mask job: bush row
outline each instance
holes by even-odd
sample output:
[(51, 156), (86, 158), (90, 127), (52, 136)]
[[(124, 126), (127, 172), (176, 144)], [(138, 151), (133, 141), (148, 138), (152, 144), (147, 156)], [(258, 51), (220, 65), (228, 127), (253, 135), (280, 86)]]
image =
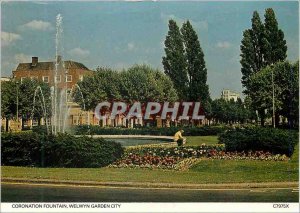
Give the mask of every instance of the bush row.
[(112, 163), (116, 160), (121, 157), (123, 153), (123, 149), (120, 144), (112, 141), (107, 141), (100, 138), (96, 139), (87, 137), (76, 137), (66, 134), (60, 134), (56, 136), (51, 135), (39, 134), (32, 132), (21, 132), (19, 133), (6, 133), (1, 135), (1, 161), (2, 165), (19, 166), (60, 167), (100, 167), (108, 165)]
[(175, 133), (181, 129), (185, 130), (184, 135), (187, 136), (200, 136), (217, 135), (223, 132), (228, 129), (229, 129), (229, 127), (223, 126), (213, 126), (191, 127), (166, 127), (160, 128), (154, 127), (130, 128), (105, 127), (95, 126), (91, 126), (84, 125), (80, 126), (77, 126), (72, 128), (72, 133), (79, 135), (91, 134), (92, 135), (156, 135), (173, 136)]
[(228, 130), (223, 133), (219, 134), (219, 143), (225, 144), (226, 151), (250, 151), (248, 150), (256, 151), (261, 150), (270, 152), (273, 154), (284, 154), (288, 156), (291, 156), (293, 152), (295, 146), (298, 141), (298, 135), (297, 131), (291, 130), (276, 129), (272, 128), (266, 128), (257, 127), (253, 128), (240, 128)]

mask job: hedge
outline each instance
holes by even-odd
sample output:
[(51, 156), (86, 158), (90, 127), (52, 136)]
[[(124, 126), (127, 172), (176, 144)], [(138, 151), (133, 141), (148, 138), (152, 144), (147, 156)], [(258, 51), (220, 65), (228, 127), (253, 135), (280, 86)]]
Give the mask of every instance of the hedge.
[(101, 138), (75, 137), (68, 134), (60, 134), (56, 136), (50, 135), (40, 134), (33, 132), (22, 132), (18, 133), (5, 133), (1, 135), (1, 165), (20, 166), (54, 167), (102, 167), (112, 163), (121, 157), (123, 153), (123, 149), (121, 145), (112, 141), (107, 141)]
[(157, 135), (172, 136), (178, 131), (181, 129), (185, 130), (184, 135), (187, 136), (202, 136), (217, 135), (223, 132), (228, 129), (229, 129), (229, 127), (223, 126), (213, 126), (191, 127), (166, 127), (160, 128), (154, 127), (132, 128), (105, 127), (95, 126), (91, 126), (83, 125), (81, 126), (76, 126), (72, 128), (72, 133), (76, 135), (83, 135), (87, 134), (96, 135)]
[(276, 129), (272, 128), (254, 127), (256, 128), (245, 128), (243, 129), (239, 128), (225, 131), (219, 135), (219, 143), (225, 144), (226, 151), (248, 151), (250, 150), (255, 151), (259, 151), (259, 150), (271, 152), (273, 154), (286, 154), (287, 156), (291, 156), (294, 150), (295, 145), (298, 141), (298, 135), (297, 131), (291, 130)]

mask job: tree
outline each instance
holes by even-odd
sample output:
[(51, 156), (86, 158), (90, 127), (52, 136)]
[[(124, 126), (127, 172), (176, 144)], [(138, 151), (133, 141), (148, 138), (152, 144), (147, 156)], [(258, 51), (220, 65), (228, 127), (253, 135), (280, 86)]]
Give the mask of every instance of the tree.
[[(253, 97), (255, 92), (260, 88), (256, 87), (253, 87), (253, 83), (250, 82), (251, 76), (260, 71), (267, 66), (283, 60), (286, 58), (286, 53), (287, 49), (283, 31), (278, 28), (278, 24), (273, 9), (267, 8), (265, 14), (265, 22), (263, 25), (260, 19), (258, 12), (254, 11), (252, 19), (252, 28), (244, 31), (243, 36), (241, 47), (241, 60), (240, 62), (242, 66), (241, 70), (242, 74), (242, 84), (245, 89), (243, 92), (247, 95)], [(264, 125), (264, 107), (256, 104), (254, 106), (259, 113), (261, 120), (261, 125)], [(255, 104), (255, 101), (251, 103)]]
[[(135, 101), (144, 102), (154, 101), (159, 102), (168, 101), (173, 102), (178, 99), (176, 91), (173, 86), (171, 79), (159, 70), (155, 70), (146, 65), (135, 65), (127, 70), (123, 70), (119, 72), (105, 68), (100, 68), (95, 71), (94, 75), (84, 77), (83, 81), (78, 83), (85, 101), (86, 110), (94, 110), (98, 103), (105, 101), (122, 101), (132, 105)], [(83, 102), (80, 94), (78, 90), (74, 94), (74, 99), (83, 109)]]
[[(1, 82), (1, 117), (7, 119), (5, 120), (9, 120), (15, 117), (16, 115), (16, 109), (17, 107), (15, 94), (16, 94), (15, 90), (16, 86), (17, 86), (16, 81), (4, 81), (6, 82)], [(6, 126), (5, 128), (7, 132), (8, 130), (8, 122), (6, 122)]]
[(182, 25), (181, 31), (183, 39), (183, 43), (185, 48), (185, 58), (187, 62), (188, 86), (188, 97), (189, 101), (200, 101), (205, 104), (209, 98), (209, 89), (207, 83), (207, 71), (204, 58), (204, 54), (200, 45), (197, 35), (189, 21), (187, 21)]
[(168, 101), (173, 102), (178, 98), (172, 82), (169, 77), (168, 77), (158, 70), (155, 70), (150, 67), (146, 65), (136, 65), (122, 72), (121, 73), (121, 92), (122, 96), (128, 103), (132, 103), (136, 101), (145, 102), (153, 101), (158, 102)]
[(90, 76), (85, 76), (82, 81), (78, 83), (80, 90), (77, 88), (74, 93), (74, 101), (80, 105), (82, 109), (88, 110), (93, 110), (96, 108), (97, 104), (104, 101), (108, 101), (121, 100), (121, 96), (119, 87), (120, 77), (118, 72), (108, 68), (100, 68), (98, 67), (96, 71)]
[(269, 66), (265, 68), (258, 73), (251, 77), (251, 81), (250, 87), (254, 89), (255, 88), (260, 88), (251, 94), (252, 104), (259, 106), (263, 110), (267, 109), (270, 113), (273, 110), (272, 105), (273, 98), (272, 89), (272, 71), (273, 73), (274, 82), (275, 106), (275, 122), (278, 127), (279, 121), (279, 115), (283, 116), (287, 118), (290, 125), (298, 124), (298, 108), (299, 98), (298, 94), (299, 90), (299, 83), (298, 85), (299, 77), (299, 62), (292, 64), (288, 62), (276, 62), (273, 66)]
[[(48, 84), (38, 81), (26, 78), (21, 82), (14, 79), (10, 81), (4, 82), (1, 83), (1, 116), (9, 120), (17, 117), (17, 115), (22, 118), (23, 121), (33, 118), (38, 119), (38, 124), (40, 124), (40, 119), (46, 116), (50, 118), (51, 112), (51, 102), (50, 89)], [(42, 91), (44, 98), (45, 104), (42, 98), (41, 91)], [(47, 114), (45, 115), (44, 112), (45, 108)], [(24, 126), (24, 122), (22, 122), (23, 128)], [(8, 130), (8, 125), (5, 130)], [(18, 112), (16, 111), (18, 107)], [(40, 87), (40, 90), (37, 88)]]
[(278, 23), (276, 19), (275, 14), (272, 8), (268, 8), (265, 12), (265, 22), (264, 26), (265, 30), (265, 47), (266, 51), (265, 52), (265, 56), (266, 64), (269, 65), (273, 64), (279, 61), (283, 61), (286, 59), (287, 55), (287, 48), (286, 41), (284, 38), (284, 32), (280, 29), (278, 27)]
[(247, 94), (251, 93), (248, 87), (249, 81), (250, 76), (265, 67), (265, 51), (264, 46), (265, 48), (264, 26), (261, 21), (261, 20), (257, 11), (254, 11), (252, 19), (252, 28), (244, 31), (243, 36), (241, 47), (241, 61), (240, 61), (242, 68), (241, 67), (242, 77), (242, 83), (245, 88), (244, 93)]
[(186, 99), (187, 95), (188, 80), (187, 73), (187, 65), (185, 56), (184, 51), (182, 36), (180, 32), (179, 28), (174, 20), (169, 20), (169, 30), (165, 42), (165, 52), (166, 56), (163, 57), (162, 61), (165, 73), (165, 74), (169, 76), (173, 82), (178, 95), (179, 99), (184, 100)]
[(217, 123), (227, 123), (225, 124), (231, 123), (229, 124), (238, 123), (245, 123), (249, 121), (251, 121), (255, 119), (255, 115), (254, 111), (249, 108), (245, 102), (243, 102), (239, 97), (236, 102), (232, 99), (228, 101), (224, 99), (220, 98), (222, 99), (216, 99), (211, 102), (211, 116), (215, 121)]

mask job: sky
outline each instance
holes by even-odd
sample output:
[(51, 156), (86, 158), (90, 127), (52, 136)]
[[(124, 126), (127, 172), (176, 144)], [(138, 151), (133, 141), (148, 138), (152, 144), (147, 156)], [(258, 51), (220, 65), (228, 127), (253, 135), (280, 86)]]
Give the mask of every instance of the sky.
[(38, 56), (40, 61), (53, 61), (55, 56), (56, 17), (59, 13), (63, 17), (61, 47), (61, 54), (64, 60), (72, 60), (80, 62), (89, 68), (106, 67), (117, 69), (127, 68), (135, 64), (146, 64), (163, 71), (162, 60), (164, 53), (164, 42), (168, 29), (168, 19), (174, 19), (180, 27), (184, 21), (189, 20), (197, 33), (205, 56), (210, 94), (212, 98), (219, 98), (221, 93), (222, 89), (229, 89), (241, 93), (243, 89), (241, 84), (240, 47), (243, 31), (251, 27), (251, 19), (254, 10), (258, 11), (263, 22), (265, 8), (273, 8), (275, 12), (279, 26), (284, 32), (288, 48), (287, 59), (293, 62), (299, 59), (299, 10), (297, 1), (273, 2), (268, 1), (220, 2), (215, 1), (209, 2), (113, 2), (63, 2), (28, 1), (26, 2), (2, 2), (1, 7), (1, 76), (10, 76), (12, 71), (16, 69), (18, 63), (31, 62), (31, 56)]

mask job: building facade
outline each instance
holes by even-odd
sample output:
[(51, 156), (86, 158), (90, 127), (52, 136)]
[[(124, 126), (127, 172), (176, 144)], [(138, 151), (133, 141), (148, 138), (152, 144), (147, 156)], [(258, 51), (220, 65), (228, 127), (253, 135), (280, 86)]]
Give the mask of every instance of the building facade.
[(237, 101), (238, 98), (240, 98), (240, 94), (234, 91), (232, 91), (228, 89), (223, 89), (221, 93), (221, 98), (227, 100), (225, 101), (230, 101), (232, 99), (235, 101)]
[[(57, 57), (57, 66), (55, 61), (49, 62), (39, 62), (37, 57), (32, 57), (32, 63), (20, 63), (17, 67), (15, 71), (12, 71), (13, 75), (12, 77), (22, 81), (23, 79), (28, 78), (39, 80), (49, 84), (49, 86), (54, 86), (55, 83), (57, 83), (58, 88), (64, 88), (71, 89), (78, 81), (82, 80), (84, 75), (91, 75), (94, 71), (89, 70), (86, 66), (81, 63), (73, 61), (62, 61), (61, 55)], [(56, 80), (55, 78), (55, 70), (57, 70)]]
[[(26, 78), (35, 79), (42, 82), (49, 84), (50, 88), (56, 84), (58, 89), (65, 89), (68, 95), (74, 87), (77, 82), (82, 80), (84, 76), (93, 74), (93, 71), (89, 70), (86, 66), (81, 63), (73, 61), (62, 61), (61, 56), (58, 56), (56, 61), (43, 62), (39, 62), (38, 57), (32, 57), (31, 63), (21, 63), (17, 66), (16, 70), (12, 71), (12, 78), (22, 81)], [(94, 124), (94, 113), (81, 110), (80, 106), (72, 101), (69, 98), (66, 102), (69, 108), (69, 114), (67, 120), (69, 125)], [(33, 126), (38, 125), (38, 122), (34, 120), (22, 120), (21, 125), (16, 125), (19, 127), (16, 129), (13, 121), (3, 121), (2, 124), (8, 122), (10, 129), (14, 131), (20, 129), (22, 127), (29, 127)], [(45, 119), (42, 118), (40, 122), (41, 126), (45, 124)]]

